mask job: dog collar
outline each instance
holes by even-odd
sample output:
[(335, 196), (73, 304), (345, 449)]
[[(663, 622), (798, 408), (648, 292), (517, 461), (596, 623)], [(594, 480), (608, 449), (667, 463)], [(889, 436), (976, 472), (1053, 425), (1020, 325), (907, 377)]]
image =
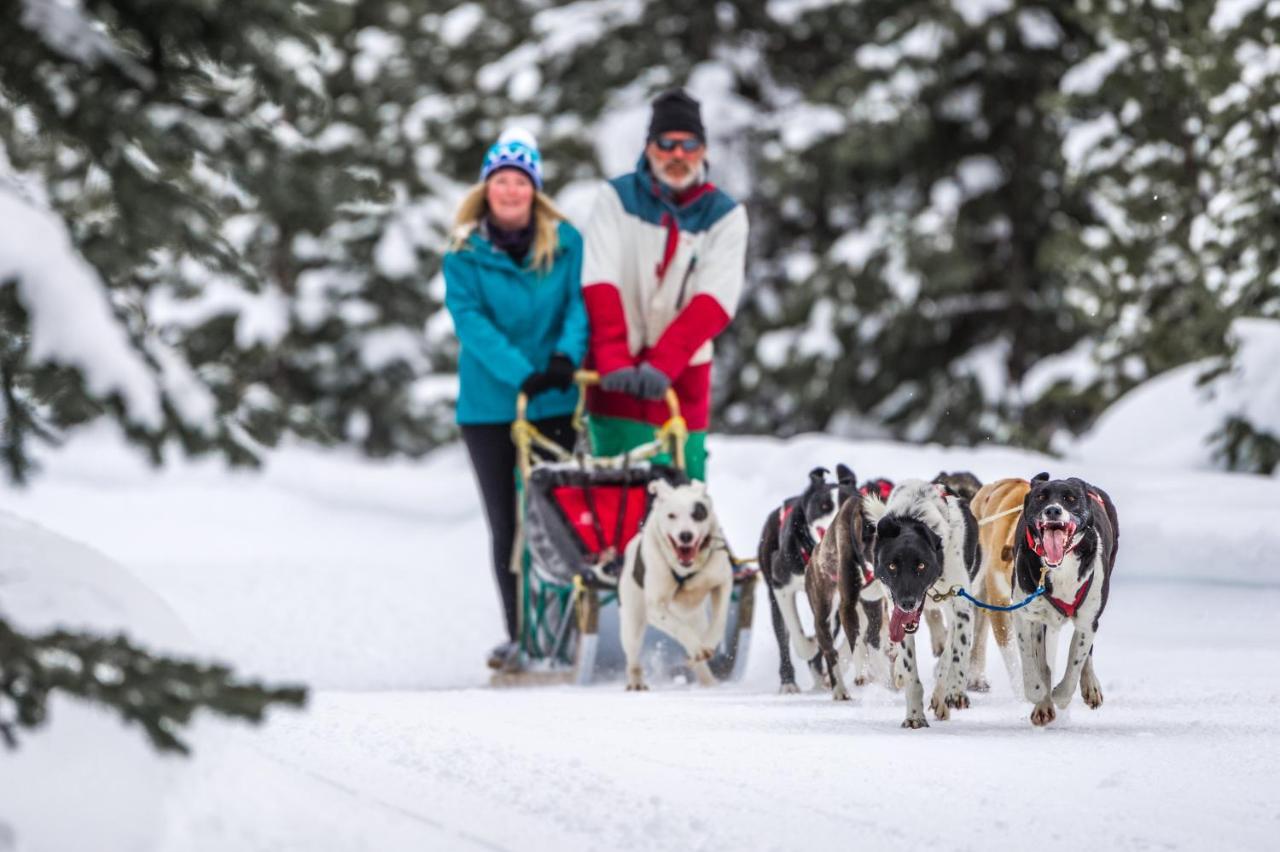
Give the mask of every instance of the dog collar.
[(683, 589), (683, 585), (697, 573), (697, 569), (685, 575), (681, 575), (673, 568), (669, 566), (670, 571), (677, 584), (677, 590), (680, 591)]

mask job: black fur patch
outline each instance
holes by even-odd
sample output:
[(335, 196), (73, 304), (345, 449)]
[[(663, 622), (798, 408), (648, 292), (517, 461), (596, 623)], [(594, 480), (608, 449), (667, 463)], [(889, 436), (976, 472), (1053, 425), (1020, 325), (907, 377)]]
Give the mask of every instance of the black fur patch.
[(634, 578), (637, 584), (640, 588), (644, 588), (645, 568), (641, 548), (637, 548), (636, 563), (634, 573)]

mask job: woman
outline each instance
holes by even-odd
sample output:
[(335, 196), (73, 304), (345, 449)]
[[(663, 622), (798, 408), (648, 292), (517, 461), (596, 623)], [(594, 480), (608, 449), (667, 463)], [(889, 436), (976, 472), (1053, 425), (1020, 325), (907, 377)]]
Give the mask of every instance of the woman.
[(444, 260), (446, 300), (460, 343), (457, 419), (481, 491), (491, 538), (493, 566), (504, 609), (507, 639), (490, 653), (489, 667), (512, 671), (522, 665), (517, 630), (517, 579), (510, 569), (516, 518), (515, 452), (510, 433), (518, 391), (529, 394), (528, 417), (540, 431), (569, 449), (574, 439), (571, 417), (577, 398), (572, 377), (585, 352), (588, 325), (581, 297), (582, 240), (542, 191), (541, 159), (533, 135), (518, 129), (505, 132), (486, 154), (479, 184), (468, 193), (458, 211), (453, 243)]

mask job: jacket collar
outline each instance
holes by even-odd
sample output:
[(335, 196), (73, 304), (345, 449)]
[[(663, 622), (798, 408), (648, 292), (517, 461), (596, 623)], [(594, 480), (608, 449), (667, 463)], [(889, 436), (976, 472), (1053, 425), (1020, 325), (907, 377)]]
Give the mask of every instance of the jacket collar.
[(638, 161), (635, 172), (637, 179), (645, 190), (651, 195), (673, 210), (688, 206), (702, 196), (714, 186), (706, 179), (707, 164), (704, 158), (702, 169), (702, 182), (694, 185), (684, 191), (684, 202), (677, 199), (675, 191), (659, 180), (653, 172), (646, 155), (642, 152)]

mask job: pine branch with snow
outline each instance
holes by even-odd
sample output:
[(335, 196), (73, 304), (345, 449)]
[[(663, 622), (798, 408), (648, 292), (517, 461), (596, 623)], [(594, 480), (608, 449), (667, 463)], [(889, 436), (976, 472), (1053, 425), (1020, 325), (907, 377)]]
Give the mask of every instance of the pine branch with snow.
[(18, 746), (20, 730), (37, 728), (49, 721), (49, 698), (57, 692), (109, 708), (127, 722), (141, 726), (151, 744), (159, 751), (190, 752), (179, 734), (199, 710), (256, 723), (263, 722), (267, 709), (275, 705), (301, 707), (306, 703), (306, 689), (296, 686), (279, 687), (235, 680), (230, 668), (154, 655), (132, 644), (123, 634), (109, 638), (63, 630), (32, 636), (24, 635), (0, 617), (0, 736), (10, 748)]

